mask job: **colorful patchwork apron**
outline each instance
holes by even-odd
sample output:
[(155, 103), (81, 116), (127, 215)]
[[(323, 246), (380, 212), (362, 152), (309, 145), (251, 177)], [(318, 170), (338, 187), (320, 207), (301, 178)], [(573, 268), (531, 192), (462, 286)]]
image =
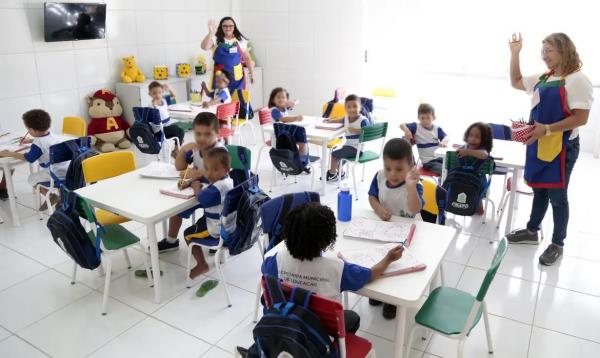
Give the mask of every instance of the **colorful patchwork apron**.
[[(527, 146), (524, 178), (529, 186), (533, 188), (565, 188), (565, 175), (566, 145), (571, 131), (553, 133), (549, 136), (543, 136), (533, 143)], [(564, 76), (555, 81), (547, 81), (554, 72), (550, 72), (541, 76), (534, 89), (533, 106), (530, 113), (530, 124), (535, 122), (550, 125), (572, 115), (567, 105), (567, 97)]]
[(242, 57), (243, 55), (242, 50), (237, 41), (232, 44), (220, 43), (215, 47), (213, 54), (214, 65), (213, 74), (211, 82), (211, 88), (214, 90), (216, 86), (214, 79), (214, 73), (219, 70), (223, 70), (227, 72), (230, 78), (229, 88), (230, 92), (239, 89), (246, 89), (245, 80), (242, 63)]

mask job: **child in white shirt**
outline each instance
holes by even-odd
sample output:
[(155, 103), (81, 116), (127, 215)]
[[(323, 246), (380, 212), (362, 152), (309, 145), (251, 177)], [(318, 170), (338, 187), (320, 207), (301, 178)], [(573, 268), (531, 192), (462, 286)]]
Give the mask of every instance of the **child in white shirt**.
[(165, 138), (178, 137), (180, 146), (183, 143), (185, 132), (171, 120), (167, 102), (164, 97), (165, 93), (168, 93), (173, 98), (177, 97), (175, 93), (168, 84), (162, 84), (156, 81), (154, 81), (149, 84), (149, 95), (152, 99), (151, 103), (151, 107), (159, 110), (162, 127)]

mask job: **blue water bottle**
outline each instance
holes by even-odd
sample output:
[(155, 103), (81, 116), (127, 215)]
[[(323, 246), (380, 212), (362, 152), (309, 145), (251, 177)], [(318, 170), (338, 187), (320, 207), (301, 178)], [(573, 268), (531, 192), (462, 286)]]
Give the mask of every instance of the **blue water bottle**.
[(342, 182), (340, 186), (340, 191), (338, 194), (338, 220), (342, 222), (347, 222), (351, 220), (352, 216), (352, 196), (349, 186), (346, 182)]

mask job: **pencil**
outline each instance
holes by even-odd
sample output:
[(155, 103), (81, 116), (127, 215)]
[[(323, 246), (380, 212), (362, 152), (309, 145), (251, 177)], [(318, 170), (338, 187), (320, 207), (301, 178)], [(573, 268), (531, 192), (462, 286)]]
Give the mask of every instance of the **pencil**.
[(186, 169), (183, 176), (180, 180), (179, 186), (180, 184), (180, 186), (183, 185), (184, 182), (186, 178), (189, 167), (190, 166), (186, 167)]
[(26, 132), (23, 137), (19, 140), (19, 145), (23, 144), (23, 142), (27, 136), (28, 132)]

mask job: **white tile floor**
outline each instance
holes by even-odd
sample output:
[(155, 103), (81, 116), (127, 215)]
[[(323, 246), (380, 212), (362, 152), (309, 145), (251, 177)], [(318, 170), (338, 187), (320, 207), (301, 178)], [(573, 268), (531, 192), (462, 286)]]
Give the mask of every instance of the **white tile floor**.
[[(225, 270), (234, 302), (231, 308), (225, 307), (222, 286), (198, 299), (192, 290), (186, 290), (184, 281), (185, 249), (162, 256), (164, 302), (160, 305), (154, 304), (152, 289), (128, 271), (122, 258), (114, 257), (109, 314), (101, 317), (100, 308), (104, 279), (95, 272), (79, 270), (77, 285), (70, 285), (71, 262), (52, 241), (46, 228), (33, 209), (31, 191), (25, 181), (27, 170), (23, 165), (15, 175), (22, 226), (14, 229), (9, 219), (0, 226), (0, 357), (232, 357), (236, 346), (251, 343), (252, 316), (256, 285), (259, 275), (260, 257), (254, 249), (231, 259)], [(551, 221), (545, 220), (546, 242), (539, 246), (511, 246), (488, 295), (496, 357), (600, 357), (600, 282), (597, 277), (600, 267), (600, 227), (593, 225), (597, 213), (590, 207), (591, 178), (600, 177), (600, 161), (582, 153), (575, 169), (570, 189), (571, 223), (564, 257), (560, 265), (549, 268), (539, 267), (537, 257), (551, 236)], [(444, 263), (446, 284), (472, 292), (477, 289), (495, 249), (489, 239), (500, 236), (493, 222), (482, 226), (479, 220), (459, 220), (464, 226), (463, 232), (451, 248)], [(350, 301), (363, 320), (359, 334), (373, 341), (378, 357), (392, 357), (395, 323), (383, 319), (378, 308), (370, 307), (366, 300), (354, 295)], [(437, 336), (414, 340), (410, 358), (456, 357), (456, 342)], [(483, 328), (480, 323), (465, 346), (466, 357), (488, 357)], [(274, 189), (273, 196), (281, 193), (310, 189), (309, 176), (301, 176), (296, 184), (289, 179)], [(522, 196), (514, 225), (523, 225), (527, 220), (531, 199)], [(263, 188), (269, 188), (270, 164), (266, 157), (259, 170)], [(366, 196), (369, 179), (359, 187), (359, 206), (368, 207)], [(327, 194), (321, 201), (332, 205), (336, 202), (336, 187), (329, 184)], [(146, 235), (140, 224), (128, 223), (127, 227), (142, 237)], [(142, 266), (141, 253), (134, 251), (131, 256), (134, 267)], [(496, 180), (492, 196), (498, 201), (500, 180)], [(378, 164), (368, 166), (366, 178), (371, 178)], [(194, 284), (217, 275), (213, 270)], [(0, 201), (0, 208), (8, 214), (8, 203)]]

